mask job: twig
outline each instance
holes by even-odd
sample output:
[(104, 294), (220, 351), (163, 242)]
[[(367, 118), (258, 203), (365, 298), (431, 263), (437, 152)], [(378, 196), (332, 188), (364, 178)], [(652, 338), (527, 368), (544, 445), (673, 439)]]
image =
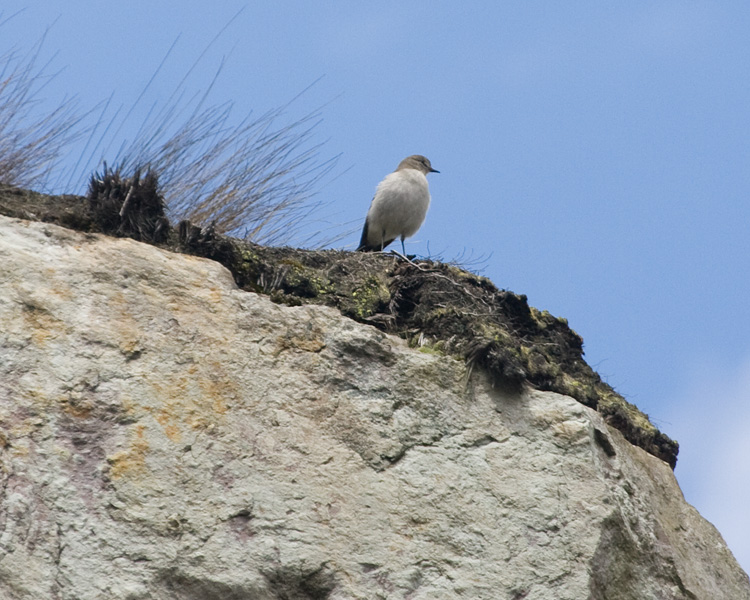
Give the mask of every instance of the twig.
[(135, 187), (135, 183), (131, 183), (127, 194), (120, 210), (119, 215), (121, 219), (124, 219), (125, 215), (131, 199), (133, 191)]

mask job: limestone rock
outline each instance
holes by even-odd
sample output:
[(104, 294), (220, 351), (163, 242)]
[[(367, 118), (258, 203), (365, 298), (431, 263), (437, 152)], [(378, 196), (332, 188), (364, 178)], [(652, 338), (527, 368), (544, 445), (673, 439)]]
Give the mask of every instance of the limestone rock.
[(669, 465), (628, 442), (595, 411), (564, 395), (528, 389), (520, 394), (493, 388), (486, 375), (449, 356), (410, 349), (404, 341), (352, 320), (325, 306), (280, 307), (267, 297), (239, 290), (227, 270), (212, 261), (173, 253), (130, 240), (74, 232), (52, 225), (0, 216), (0, 598), (19, 599), (398, 599), (750, 599), (750, 584), (715, 529), (684, 501)]

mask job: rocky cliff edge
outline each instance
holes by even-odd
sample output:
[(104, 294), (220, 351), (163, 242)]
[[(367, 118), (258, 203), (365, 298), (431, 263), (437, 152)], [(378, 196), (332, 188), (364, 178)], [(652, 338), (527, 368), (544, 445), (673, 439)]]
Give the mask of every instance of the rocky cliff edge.
[(435, 343), (419, 345), (343, 315), (341, 310), (312, 303), (291, 306), (278, 280), (270, 295), (245, 291), (237, 286), (237, 275), (215, 262), (131, 240), (73, 231), (51, 224), (0, 216), (0, 490), (0, 598), (207, 599), (483, 598), (534, 599), (750, 598), (750, 584), (715, 529), (684, 501), (668, 463), (632, 443), (599, 411), (574, 398), (489, 371), (487, 357), (458, 357)]

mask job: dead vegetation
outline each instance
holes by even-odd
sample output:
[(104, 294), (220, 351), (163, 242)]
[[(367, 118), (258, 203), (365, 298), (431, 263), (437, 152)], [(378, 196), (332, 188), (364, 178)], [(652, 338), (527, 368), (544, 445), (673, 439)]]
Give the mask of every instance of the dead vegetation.
[(44, 189), (50, 173), (67, 148), (85, 132), (80, 127), (82, 117), (77, 113), (76, 102), (72, 99), (64, 99), (51, 111), (37, 114), (36, 108), (41, 101), (40, 94), (53, 75), (48, 74), (48, 65), (38, 66), (42, 40), (27, 54), (11, 51), (0, 55), (0, 182), (10, 185), (27, 188), (34, 187)]
[(204, 226), (211, 225), (216, 231), (263, 244), (284, 244), (293, 240), (304, 220), (317, 206), (313, 200), (318, 186), (335, 164), (335, 158), (324, 161), (319, 160), (320, 145), (312, 142), (314, 129), (321, 116), (315, 111), (290, 124), (279, 124), (285, 108), (270, 111), (256, 118), (249, 115), (237, 125), (230, 124), (232, 104), (200, 110), (201, 100), (191, 115), (180, 123), (180, 115), (187, 107), (177, 104), (169, 105), (141, 128), (141, 132), (122, 153), (112, 172), (123, 178), (132, 178), (145, 171), (158, 174), (159, 188), (169, 215), (175, 221), (186, 219)]
[(129, 237), (141, 241), (158, 244), (164, 242), (168, 234), (169, 225), (165, 212), (165, 202), (159, 191), (157, 177), (152, 171), (148, 171), (143, 178), (138, 170), (129, 178), (124, 178), (119, 171), (112, 171), (105, 165), (103, 173), (92, 176), (87, 195), (91, 218), (101, 232), (116, 236)]
[[(111, 99), (80, 116), (75, 99), (64, 99), (53, 109), (45, 112), (42, 91), (55, 75), (47, 75), (49, 64), (37, 67), (44, 38), (29, 53), (9, 52), (0, 56), (0, 183), (26, 189), (49, 190), (48, 182), (65, 180), (64, 191), (80, 189), (83, 181), (89, 181), (89, 193), (99, 197), (94, 202), (106, 202), (103, 194), (116, 194), (123, 181), (137, 181), (136, 189), (148, 184), (150, 174), (157, 174), (164, 211), (173, 221), (186, 220), (257, 243), (278, 244), (305, 241), (321, 245), (327, 242), (313, 232), (300, 232), (306, 217), (320, 206), (314, 198), (321, 183), (334, 167), (338, 157), (320, 159), (321, 143), (315, 141), (315, 129), (321, 118), (320, 111), (313, 111), (289, 123), (286, 114), (294, 100), (279, 108), (256, 116), (248, 114), (237, 122), (233, 117), (233, 104), (210, 105), (208, 97), (222, 70), (220, 66), (206, 92), (191, 95), (187, 89), (187, 78), (209, 48), (205, 49), (165, 103), (155, 102), (139, 127), (128, 122), (138, 105), (145, 101), (149, 87), (169, 56), (169, 52), (135, 102), (121, 119), (122, 107), (107, 117)], [(78, 139), (88, 137), (77, 164), (66, 178), (54, 170), (57, 162)], [(119, 234), (132, 235), (134, 223), (121, 223)], [(136, 131), (132, 139), (120, 139), (122, 129)], [(97, 122), (88, 123), (95, 110), (101, 109)], [(101, 222), (103, 232), (118, 233)], [(98, 181), (107, 189), (94, 191)], [(7, 25), (0, 12), (0, 29)], [(127, 203), (124, 212), (134, 215), (142, 213), (130, 211)], [(110, 147), (120, 147), (112, 156)]]
[[(163, 214), (151, 210), (159, 206), (158, 193), (150, 200), (141, 199), (124, 206), (135, 181), (120, 178), (97, 186), (96, 199), (71, 196), (52, 197), (0, 186), (0, 214), (54, 222), (84, 231), (103, 231), (156, 243), (167, 249), (214, 259), (228, 268), (240, 288), (269, 295), (274, 301), (290, 305), (310, 303), (332, 306), (354, 319), (407, 339), (413, 345), (463, 358), (473, 368), (483, 368), (499, 386), (519, 390), (524, 386), (566, 394), (599, 412), (630, 441), (675, 467), (679, 445), (661, 432), (639, 410), (619, 395), (584, 361), (581, 338), (563, 320), (529, 306), (526, 297), (499, 289), (489, 280), (450, 265), (425, 260), (412, 264), (391, 255), (334, 251), (316, 251), (262, 246), (218, 233), (214, 227), (201, 227), (184, 220), (172, 228)], [(141, 190), (158, 189), (157, 185), (147, 184)], [(156, 231), (159, 235), (144, 235), (144, 231)]]

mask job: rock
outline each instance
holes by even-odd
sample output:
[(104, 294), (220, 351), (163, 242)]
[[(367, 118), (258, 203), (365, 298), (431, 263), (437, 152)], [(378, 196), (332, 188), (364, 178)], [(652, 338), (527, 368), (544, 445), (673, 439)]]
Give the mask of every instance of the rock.
[(228, 270), (213, 261), (173, 253), (135, 241), (74, 232), (49, 224), (0, 217), (0, 567), (0, 597), (11, 599), (294, 599), (535, 599), (750, 598), (750, 584), (715, 529), (685, 502), (669, 465), (625, 440), (600, 414), (567, 396), (527, 388), (520, 393), (494, 387), (484, 372), (442, 353), (413, 350), (401, 339), (349, 319), (333, 308), (314, 305), (289, 307), (237, 288)]

